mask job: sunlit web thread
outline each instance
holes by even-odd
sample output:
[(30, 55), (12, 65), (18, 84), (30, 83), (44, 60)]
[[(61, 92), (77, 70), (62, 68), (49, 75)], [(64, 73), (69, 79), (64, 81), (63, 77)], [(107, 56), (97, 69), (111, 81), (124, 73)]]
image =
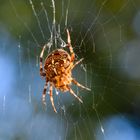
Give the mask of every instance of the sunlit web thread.
[(65, 28), (67, 28), (68, 20), (68, 16), (69, 10), (70, 0), (68, 0), (68, 5), (66, 11), (65, 24)]
[(27, 55), (28, 59), (28, 62), (29, 70), (32, 76), (33, 76), (31, 63), (30, 52), (30, 47), (29, 49), (30, 43), (28, 40), (28, 44), (27, 47), (28, 45), (27, 51), (28, 57)]
[(77, 135), (76, 130), (76, 124), (74, 124), (74, 130), (75, 140), (77, 140), (77, 136), (76, 133)]
[(53, 12), (53, 19), (52, 28), (52, 32), (54, 39), (55, 48), (57, 48), (57, 44), (56, 33), (56, 26), (55, 13), (56, 13), (55, 4), (54, 0), (51, 0), (52, 4)]
[(36, 55), (36, 67), (40, 66), (39, 65), (39, 57), (40, 56)]
[(104, 136), (105, 136), (105, 132), (101, 121), (98, 113), (96, 109), (96, 107), (92, 108), (95, 110), (96, 115), (99, 122), (101, 131)]
[[(89, 139), (91, 137), (89, 132), (90, 132), (89, 126), (88, 128), (87, 125), (87, 119), (85, 119), (81, 117), (83, 121), (84, 126), (83, 126), (85, 129), (87, 133), (87, 136), (89, 136)], [(89, 114), (87, 117), (88, 117), (88, 120), (90, 120)], [(78, 125), (78, 127), (79, 127), (79, 126)], [(80, 129), (79, 130), (80, 132)]]
[(59, 23), (60, 25), (64, 16), (64, 0), (62, 0), (61, 6), (62, 4), (61, 12), (62, 10), (61, 15), (61, 17), (59, 21)]
[(93, 34), (92, 34), (90, 30), (90, 34), (92, 39), (92, 47), (93, 45), (92, 49), (93, 47), (92, 52), (95, 53), (96, 51), (96, 46)]
[(75, 125), (77, 126), (77, 130), (80, 136), (80, 139), (82, 139), (82, 134), (80, 130), (79, 125)]
[[(68, 16), (69, 8), (70, 0), (67, 1), (69, 2), (62, 0), (61, 7), (62, 5), (61, 12), (61, 16), (59, 22), (60, 26), (61, 25), (62, 19), (65, 18), (64, 21), (65, 19), (64, 25), (66, 30), (68, 21)], [(64, 2), (67, 2), (68, 3), (66, 7), (66, 11), (65, 13), (64, 6)]]
[[(92, 76), (94, 73), (92, 69), (92, 64), (89, 64), (89, 73), (88, 71), (89, 75), (90, 76), (92, 77)], [(90, 89), (92, 89), (92, 82), (94, 85), (93, 80), (93, 79), (94, 78), (90, 78), (90, 82), (88, 82), (89, 84)], [(93, 92), (94, 92), (94, 91), (93, 90)]]
[(120, 42), (122, 42), (122, 26), (118, 21), (116, 17), (117, 16), (112, 15), (113, 18), (117, 24), (119, 28), (120, 32)]
[(89, 85), (88, 84), (88, 76), (87, 69), (87, 65), (86, 63), (84, 67), (86, 71), (85, 72), (85, 77), (84, 75), (85, 79), (85, 86)]
[(99, 10), (95, 18), (92, 22), (90, 26), (87, 30), (80, 44), (81, 47), (83, 43), (83, 42), (87, 35), (89, 31), (90, 31), (93, 26), (93, 24), (94, 26), (96, 22), (100, 16), (100, 14), (104, 6), (108, 0), (105, 0), (102, 4), (102, 5)]
[(60, 47), (63, 47), (61, 48), (66, 47), (66, 43), (61, 37), (60, 29), (60, 25), (59, 23), (58, 28), (57, 37), (60, 44)]
[(47, 11), (44, 6), (44, 3), (42, 1), (41, 4), (43, 11), (44, 11), (47, 22), (48, 28), (51, 35), (51, 29), (49, 20)]
[(112, 52), (112, 48), (110, 42), (107, 37), (107, 35), (105, 31), (104, 26), (101, 24), (100, 23), (103, 33), (103, 34), (107, 44), (109, 53), (108, 58), (109, 56), (109, 62), (108, 71), (106, 75), (107, 79), (106, 77), (105, 83), (103, 87), (103, 92), (101, 97), (103, 97), (100, 99), (103, 99), (105, 93), (107, 88), (107, 86), (110, 80), (110, 78), (112, 67), (113, 59)]
[(55, 87), (55, 92), (57, 96), (59, 93), (57, 89)]
[[(83, 139), (82, 134), (81, 130), (80, 132), (80, 126), (79, 128), (78, 122), (75, 122), (73, 125), (74, 129), (74, 133), (75, 139), (76, 140), (80, 139), (81, 140)], [(78, 134), (80, 135), (77, 135)], [(78, 138), (78, 136), (79, 136), (79, 137)]]
[(65, 117), (66, 114), (66, 109), (64, 105), (61, 107), (61, 108), (64, 114)]
[(21, 46), (20, 39), (21, 41), (21, 36), (19, 36), (18, 50), (18, 61), (19, 65), (20, 77), (22, 80), (23, 76), (22, 67), (21, 54)]
[(29, 0), (29, 2), (31, 6), (36, 19), (40, 30), (43, 38), (45, 41), (45, 36), (42, 29), (40, 21), (34, 7), (32, 0)]
[(25, 21), (21, 19), (19, 15), (16, 13), (18, 13), (12, 1), (13, 0), (9, 0), (13, 9), (15, 14), (17, 18), (21, 23), (22, 24), (24, 25), (27, 30), (30, 34), (37, 45), (39, 47), (40, 46), (34, 35)]
[(66, 121), (66, 125), (65, 132), (65, 137), (64, 135), (65, 140), (67, 139), (68, 129), (69, 131), (68, 127), (69, 127), (68, 121)]

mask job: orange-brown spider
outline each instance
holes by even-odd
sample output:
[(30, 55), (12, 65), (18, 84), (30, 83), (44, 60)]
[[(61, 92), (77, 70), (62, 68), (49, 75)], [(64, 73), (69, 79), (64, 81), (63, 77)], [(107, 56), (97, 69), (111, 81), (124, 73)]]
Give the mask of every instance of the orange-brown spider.
[(70, 51), (70, 55), (69, 56), (68, 52), (62, 49), (57, 49), (53, 51), (46, 57), (44, 67), (43, 66), (43, 57), (44, 51), (47, 45), (44, 46), (41, 52), (40, 57), (40, 74), (42, 77), (46, 77), (46, 84), (45, 84), (42, 96), (42, 101), (45, 106), (46, 104), (46, 99), (45, 101), (47, 87), (48, 85), (48, 81), (50, 84), (50, 90), (49, 95), (50, 93), (50, 98), (54, 111), (57, 112), (54, 104), (53, 97), (53, 86), (57, 89), (63, 92), (69, 91), (70, 93), (82, 103), (84, 102), (74, 93), (74, 92), (70, 87), (70, 86), (72, 82), (83, 89), (90, 90), (90, 89), (82, 85), (75, 80), (72, 76), (72, 69), (84, 59), (81, 59), (75, 63), (74, 64), (75, 56), (71, 43), (70, 34), (67, 28), (67, 46), (68, 46)]

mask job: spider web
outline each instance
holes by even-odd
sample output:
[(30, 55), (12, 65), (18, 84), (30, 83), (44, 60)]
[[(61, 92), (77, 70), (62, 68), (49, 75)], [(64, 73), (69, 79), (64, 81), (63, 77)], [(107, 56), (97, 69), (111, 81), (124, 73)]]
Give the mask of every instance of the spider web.
[[(139, 122), (140, 80), (140, 66), (139, 61), (140, 43), (139, 39), (140, 35), (140, 30), (139, 26), (140, 20), (139, 10), (140, 6), (139, 0), (124, 0), (120, 1), (102, 0), (97, 1), (93, 0), (81, 1), (67, 0), (55, 1), (55, 17), (53, 13), (54, 7), (51, 0), (39, 0), (41, 1), (30, 0), (18, 1), (10, 0), (2, 3), (0, 12), (6, 15), (0, 14), (2, 21), (0, 24), (0, 32), (1, 30), (0, 41), (1, 45), (0, 50), (0, 61), (1, 67), (0, 78), (1, 76), (0, 95), (0, 122), (1, 126), (0, 131), (0, 138), (4, 140), (11, 139), (28, 139), (32, 140), (45, 139), (62, 139), (88, 140), (92, 139), (101, 140), (138, 140), (139, 136)], [(76, 94), (82, 98), (83, 104), (80, 103), (68, 93), (62, 93), (54, 89), (54, 102), (58, 112), (57, 114), (53, 112), (48, 92), (46, 99), (47, 103), (46, 111), (43, 110), (41, 102), (42, 93), (45, 82), (39, 75), (39, 56), (43, 46), (52, 38), (53, 40), (53, 45), (46, 49), (44, 59), (48, 53), (57, 48), (62, 47), (66, 50), (65, 45), (67, 38), (66, 29), (69, 28), (73, 48), (76, 55), (76, 60), (84, 58), (83, 62), (73, 70), (73, 77), (82, 84), (87, 87), (91, 88), (91, 92), (86, 91), (73, 85), (72, 87)], [(60, 42), (56, 43), (57, 33)]]

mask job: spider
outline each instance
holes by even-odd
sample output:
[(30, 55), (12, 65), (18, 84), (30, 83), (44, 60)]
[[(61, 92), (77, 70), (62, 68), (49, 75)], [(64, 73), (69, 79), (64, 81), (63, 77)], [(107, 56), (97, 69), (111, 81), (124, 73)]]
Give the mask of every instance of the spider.
[(46, 92), (48, 84), (49, 82), (50, 84), (49, 94), (50, 96), (50, 100), (54, 111), (57, 113), (54, 103), (53, 96), (53, 87), (63, 92), (69, 91), (70, 93), (82, 103), (84, 102), (74, 93), (75, 92), (71, 89), (70, 85), (73, 83), (78, 86), (84, 89), (89, 90), (91, 90), (90, 89), (82, 85), (75, 80), (72, 76), (72, 71), (74, 67), (80, 63), (83, 59), (83, 58), (78, 61), (74, 63), (75, 58), (75, 54), (72, 47), (71, 42), (69, 30), (67, 28), (67, 45), (65, 45), (69, 48), (70, 54), (66, 51), (62, 49), (57, 49), (53, 51), (46, 57), (44, 67), (43, 66), (43, 57), (44, 51), (47, 45), (44, 45), (44, 46), (40, 54), (40, 74), (41, 76), (46, 78), (46, 81), (42, 95), (42, 102), (45, 106), (46, 104)]

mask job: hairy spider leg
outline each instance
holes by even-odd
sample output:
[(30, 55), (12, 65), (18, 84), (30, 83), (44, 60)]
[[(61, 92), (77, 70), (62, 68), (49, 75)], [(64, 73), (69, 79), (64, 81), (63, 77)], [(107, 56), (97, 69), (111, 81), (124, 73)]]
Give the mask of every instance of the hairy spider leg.
[(54, 104), (53, 95), (53, 87), (51, 82), (50, 85), (50, 99), (52, 106), (54, 110), (54, 112), (58, 113), (57, 112)]
[(72, 82), (76, 85), (80, 87), (89, 91), (90, 91), (92, 90), (82, 85), (76, 81), (77, 80), (72, 79)]
[(74, 65), (72, 65), (71, 69), (73, 69), (73, 68), (84, 60), (84, 58), (81, 58), (81, 59), (77, 61)]
[(69, 48), (71, 56), (71, 62), (73, 62), (75, 58), (75, 55), (71, 44), (71, 40), (69, 30), (67, 28), (66, 32), (67, 30), (67, 43), (69, 44), (67, 44)]
[(83, 102), (80, 97), (77, 96), (71, 88), (67, 85), (67, 88), (72, 95), (79, 100), (79, 102), (83, 103)]
[(47, 81), (46, 84), (45, 83), (42, 95), (42, 101), (43, 105), (47, 106), (46, 105), (46, 92), (48, 85)]
[(75, 66), (82, 62), (84, 58), (82, 58), (74, 64), (73, 63), (69, 66), (70, 67), (65, 70), (67, 71), (72, 70)]
[(46, 74), (43, 69), (43, 57), (44, 51), (46, 47), (46, 46), (45, 44), (40, 54), (40, 75), (43, 77), (47, 76), (46, 75)]

